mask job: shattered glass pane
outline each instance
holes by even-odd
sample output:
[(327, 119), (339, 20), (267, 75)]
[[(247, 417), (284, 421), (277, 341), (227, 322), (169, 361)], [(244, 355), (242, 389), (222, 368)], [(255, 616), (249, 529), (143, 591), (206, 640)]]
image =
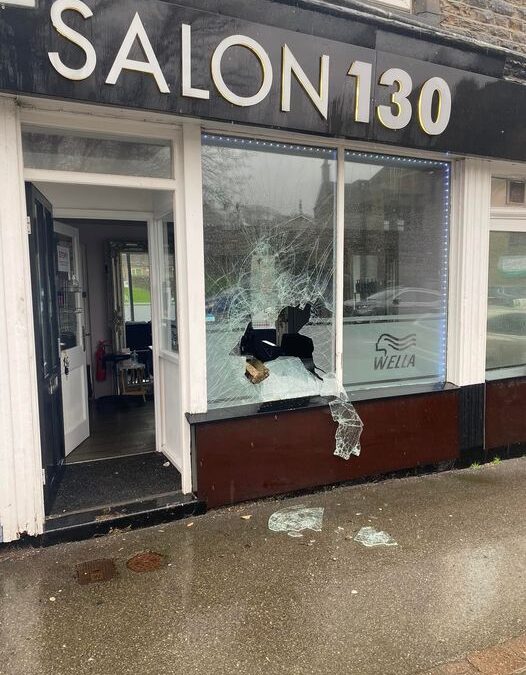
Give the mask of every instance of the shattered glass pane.
[(384, 546), (397, 546), (397, 542), (387, 533), (383, 531), (377, 531), (375, 528), (368, 526), (360, 528), (360, 530), (354, 538), (355, 541), (360, 543), (367, 547)]
[(302, 505), (298, 505), (283, 509), (272, 514), (269, 519), (268, 524), (269, 530), (276, 532), (285, 532), (294, 537), (298, 535), (302, 531), (308, 529), (315, 531), (321, 532), (322, 528), (324, 509), (323, 507), (306, 507)]
[(338, 424), (338, 428), (336, 432), (336, 447), (333, 455), (341, 457), (347, 461), (351, 455), (359, 456), (361, 451), (360, 439), (363, 428), (363, 424), (353, 405), (345, 399), (344, 395), (329, 404), (333, 420)]
[[(334, 150), (205, 135), (203, 139), (203, 173), (207, 348), (207, 375), (209, 408), (320, 395), (338, 395), (334, 375), (333, 267), (336, 155)], [(269, 372), (264, 378), (247, 377), (247, 359), (260, 361)]]

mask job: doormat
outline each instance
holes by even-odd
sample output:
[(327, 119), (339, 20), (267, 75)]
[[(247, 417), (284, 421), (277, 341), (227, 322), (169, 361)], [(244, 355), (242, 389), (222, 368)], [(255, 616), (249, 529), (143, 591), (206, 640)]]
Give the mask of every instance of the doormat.
[(77, 580), (80, 585), (86, 585), (92, 583), (109, 581), (116, 576), (116, 567), (113, 559), (97, 559), (77, 564), (76, 568)]
[(150, 551), (144, 551), (146, 552), (141, 552), (135, 555), (127, 561), (126, 565), (128, 569), (134, 572), (139, 573), (151, 572), (160, 568), (166, 563), (166, 557), (162, 554)]

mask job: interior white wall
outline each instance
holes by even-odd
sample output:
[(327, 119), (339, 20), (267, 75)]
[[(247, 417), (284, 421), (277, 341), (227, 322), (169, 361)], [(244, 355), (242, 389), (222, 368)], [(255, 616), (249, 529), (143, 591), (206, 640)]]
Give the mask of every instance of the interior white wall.
[(112, 379), (109, 370), (106, 381), (97, 382), (95, 378), (95, 360), (94, 353), (100, 340), (111, 340), (111, 332), (108, 313), (108, 280), (107, 261), (105, 253), (105, 244), (109, 241), (147, 241), (147, 224), (132, 224), (125, 222), (119, 223), (104, 221), (88, 221), (81, 223), (68, 223), (78, 228), (80, 236), (80, 244), (85, 246), (87, 267), (84, 276), (86, 282), (89, 302), (89, 311), (91, 322), (89, 327), (91, 348), (87, 342), (88, 356), (88, 363), (93, 363), (92, 376), (94, 394), (95, 398), (112, 394)]
[(93, 212), (102, 211), (150, 212), (154, 211), (154, 203), (158, 202), (165, 193), (163, 192), (156, 194), (152, 191), (146, 190), (112, 187), (106, 187), (86, 185), (76, 185), (49, 183), (36, 183), (37, 187), (48, 199), (52, 203), (54, 211), (67, 209), (73, 212), (81, 210), (88, 210)]
[[(172, 199), (171, 192), (100, 186), (47, 183), (37, 183), (37, 187), (51, 202), (55, 216), (60, 215), (57, 219), (79, 228), (80, 236), (80, 245), (86, 252), (88, 297), (89, 295), (90, 338), (87, 342), (87, 362), (92, 365), (92, 380), (95, 399), (112, 394), (112, 380), (110, 372), (104, 382), (96, 382), (94, 368), (95, 360), (94, 355), (99, 340), (111, 340), (111, 331), (109, 324), (107, 294), (107, 273), (105, 267), (105, 241), (147, 241), (147, 224), (135, 223), (128, 218), (129, 214), (163, 213), (171, 209)], [(97, 215), (112, 212), (112, 220), (98, 219)], [(83, 223), (72, 223), (71, 218), (83, 218)], [(84, 219), (86, 213), (94, 214), (92, 218)], [(116, 222), (119, 218), (119, 211), (123, 214), (121, 223)]]

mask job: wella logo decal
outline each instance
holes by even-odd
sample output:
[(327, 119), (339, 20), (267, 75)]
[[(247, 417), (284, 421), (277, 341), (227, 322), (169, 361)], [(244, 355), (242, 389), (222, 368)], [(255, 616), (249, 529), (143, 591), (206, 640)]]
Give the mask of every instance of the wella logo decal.
[[(413, 350), (417, 344), (416, 334), (411, 334), (401, 339), (389, 334), (385, 333), (380, 336), (375, 347), (376, 352), (383, 353), (383, 356), (375, 356), (374, 363), (375, 370), (399, 369), (413, 367), (415, 366), (416, 356)], [(412, 353), (408, 353), (410, 349)]]

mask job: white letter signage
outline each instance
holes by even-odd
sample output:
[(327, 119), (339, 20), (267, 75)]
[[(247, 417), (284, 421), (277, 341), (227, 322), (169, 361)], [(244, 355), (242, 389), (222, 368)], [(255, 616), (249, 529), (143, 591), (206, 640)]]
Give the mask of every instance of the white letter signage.
[(292, 73), (296, 78), (324, 119), (327, 119), (328, 113), (329, 91), (329, 56), (325, 55), (321, 56), (320, 63), (319, 90), (315, 88), (307, 77), (304, 71), (287, 45), (283, 45), (282, 70), (282, 83), (281, 106), (282, 111), (287, 112), (291, 111), (291, 85)]
[[(212, 58), (211, 67), (212, 77), (215, 85), (219, 92), (226, 100), (235, 105), (243, 107), (253, 106), (261, 102), (269, 93), (272, 85), (273, 77), (272, 65), (269, 56), (260, 44), (251, 38), (243, 35), (234, 35), (223, 40), (214, 51)], [(259, 90), (255, 95), (247, 97), (240, 96), (231, 91), (225, 82), (223, 78), (221, 67), (223, 57), (226, 51), (232, 46), (240, 46), (249, 49), (259, 60), (262, 72), (262, 82)]]
[[(108, 76), (106, 80), (107, 84), (115, 85), (123, 69), (145, 73), (153, 76), (161, 93), (169, 93), (170, 90), (161, 69), (154, 51), (138, 13), (136, 13)], [(146, 56), (147, 61), (143, 62), (128, 58), (131, 48), (137, 38)]]
[(67, 10), (75, 11), (81, 14), (84, 19), (94, 16), (91, 10), (85, 3), (80, 0), (56, 0), (51, 7), (51, 17), (52, 23), (57, 32), (84, 51), (86, 60), (83, 67), (75, 69), (65, 66), (57, 52), (49, 52), (48, 56), (52, 65), (59, 74), (68, 79), (76, 81), (88, 79), (94, 71), (96, 66), (97, 58), (95, 50), (91, 43), (83, 36), (65, 24), (62, 18), (62, 13)]

